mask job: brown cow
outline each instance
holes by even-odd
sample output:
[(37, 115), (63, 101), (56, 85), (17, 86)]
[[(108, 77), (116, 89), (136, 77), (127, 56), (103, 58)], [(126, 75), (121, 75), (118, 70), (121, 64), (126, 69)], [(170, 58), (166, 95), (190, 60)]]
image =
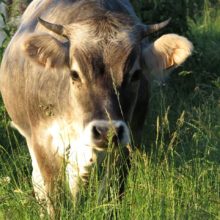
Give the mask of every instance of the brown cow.
[[(79, 0), (34, 0), (29, 6), (23, 15), (20, 27), (14, 36), (5, 52), (1, 67), (0, 80), (0, 88), (6, 108), (15, 126), (26, 139), (32, 160), (33, 168), (33, 183), (37, 198), (42, 201), (52, 196), (56, 190), (56, 181), (59, 177), (65, 155), (68, 149), (68, 161), (65, 168), (73, 198), (76, 199), (78, 192), (79, 180), (87, 181), (92, 166), (96, 163), (101, 163), (107, 151), (109, 132), (116, 151), (120, 148), (126, 156), (127, 152), (126, 146), (130, 141), (130, 133), (128, 127), (130, 127), (135, 143), (139, 144), (147, 110), (149, 97), (148, 86), (148, 77), (150, 73), (161, 73), (163, 69), (179, 66), (192, 52), (192, 45), (186, 38), (173, 34), (164, 35), (151, 44), (147, 43), (146, 37), (150, 34), (167, 25), (168, 21), (155, 25), (146, 26), (138, 20), (128, 0), (105, 0), (101, 1)], [(53, 217), (53, 204), (48, 201), (48, 209)], [(120, 167), (121, 159), (120, 155), (115, 163)], [(122, 181), (122, 191), (124, 181)]]

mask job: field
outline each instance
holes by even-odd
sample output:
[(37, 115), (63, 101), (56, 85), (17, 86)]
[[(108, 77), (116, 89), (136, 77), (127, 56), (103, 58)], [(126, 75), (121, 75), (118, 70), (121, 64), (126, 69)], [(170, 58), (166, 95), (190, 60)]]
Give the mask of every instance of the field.
[[(136, 151), (132, 152), (131, 168), (126, 185), (126, 192), (121, 202), (117, 198), (116, 194), (117, 188), (117, 182), (111, 184), (110, 189), (111, 199), (104, 198), (102, 202), (98, 203), (98, 190), (100, 183), (95, 169), (90, 180), (87, 191), (83, 191), (78, 207), (74, 208), (64, 186), (59, 206), (62, 219), (129, 219), (133, 220), (154, 219), (191, 219), (195, 220), (220, 219), (220, 11), (212, 8), (206, 8), (196, 22), (191, 19), (187, 21), (190, 29), (187, 34), (189, 39), (193, 42), (195, 49), (194, 53), (184, 65), (173, 72), (165, 85), (161, 86), (156, 84), (152, 86), (149, 115), (146, 122), (142, 151)], [(39, 219), (40, 210), (46, 208), (40, 206), (34, 198), (31, 180), (31, 161), (24, 139), (14, 130), (9, 125), (9, 119), (1, 100), (0, 111), (0, 219), (20, 220), (29, 219)]]

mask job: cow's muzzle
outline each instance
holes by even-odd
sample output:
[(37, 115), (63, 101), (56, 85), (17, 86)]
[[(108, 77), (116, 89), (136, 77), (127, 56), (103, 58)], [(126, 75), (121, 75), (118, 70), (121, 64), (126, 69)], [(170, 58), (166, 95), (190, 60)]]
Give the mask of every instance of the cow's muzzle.
[(109, 144), (120, 145), (127, 145), (129, 142), (129, 131), (127, 126), (123, 121), (117, 120), (110, 121), (104, 120), (95, 120), (91, 122), (90, 122), (85, 129), (85, 135), (86, 145), (87, 145), (91, 146), (100, 150), (106, 149), (109, 145)]

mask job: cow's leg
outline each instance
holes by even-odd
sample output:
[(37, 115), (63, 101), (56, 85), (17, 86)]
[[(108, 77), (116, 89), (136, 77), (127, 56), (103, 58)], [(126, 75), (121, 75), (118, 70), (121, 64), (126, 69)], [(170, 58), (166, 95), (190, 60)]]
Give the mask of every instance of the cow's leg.
[(73, 203), (75, 206), (78, 200), (79, 192), (81, 183), (80, 178), (79, 170), (76, 165), (68, 164), (66, 168), (67, 175), (68, 179), (69, 186), (73, 199)]
[[(50, 201), (47, 196), (48, 194), (44, 181), (44, 179), (40, 171), (40, 169), (36, 160), (35, 156), (32, 153), (31, 159), (32, 157), (32, 169), (33, 167), (32, 176), (32, 182), (34, 190), (34, 193), (37, 200), (43, 207), (47, 206), (47, 210), (50, 216), (54, 216), (52, 205), (51, 206)], [(43, 210), (41, 210), (41, 218), (45, 217), (44, 216)]]
[[(34, 140), (31, 136), (30, 132), (27, 131), (29, 130), (25, 130), (12, 121), (11, 124), (12, 127), (15, 128), (25, 137), (28, 147), (32, 161), (32, 169), (33, 167), (32, 176), (32, 180), (35, 196), (38, 201), (42, 204), (46, 203), (49, 215), (53, 218), (55, 218), (55, 215), (52, 203), (51, 204), (50, 196), (54, 190), (53, 182), (52, 177), (56, 178), (57, 174), (57, 172), (53, 172), (57, 170), (57, 168), (53, 169), (48, 166), (49, 163), (46, 162), (47, 158), (51, 158), (55, 155), (48, 155), (48, 152), (45, 151), (44, 148), (37, 144), (36, 140)], [(53, 159), (53, 167), (57, 167), (56, 163), (57, 159)]]
[(47, 210), (49, 215), (51, 219), (55, 219), (58, 218), (59, 214), (58, 208), (57, 210), (56, 203), (58, 198), (58, 194), (57, 189), (59, 184), (60, 176), (60, 171), (61, 165), (60, 160), (56, 154), (54, 154), (46, 150), (50, 149), (50, 145), (45, 147), (40, 145), (32, 139), (32, 143), (28, 143), (30, 154), (31, 154), (33, 170), (32, 173), (32, 180), (35, 194), (36, 198), (41, 204), (42, 205), (47, 206)]
[(81, 186), (86, 186), (88, 182), (91, 171), (92, 168), (97, 161), (97, 156), (94, 150), (90, 147), (81, 146), (73, 145), (71, 149), (70, 150), (70, 154), (68, 159), (67, 160), (66, 171), (70, 190), (73, 197), (74, 205), (77, 203)]

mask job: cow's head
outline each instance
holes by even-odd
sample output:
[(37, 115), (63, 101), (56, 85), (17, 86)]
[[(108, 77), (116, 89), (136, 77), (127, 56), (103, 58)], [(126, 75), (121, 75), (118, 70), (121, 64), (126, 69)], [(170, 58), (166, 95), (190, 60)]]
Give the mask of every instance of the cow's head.
[(186, 38), (173, 34), (164, 35), (153, 43), (143, 47), (143, 41), (149, 34), (154, 32), (167, 25), (168, 21), (163, 22), (159, 24), (147, 26), (135, 23), (131, 17), (118, 14), (106, 12), (88, 19), (65, 25), (52, 24), (40, 19), (40, 23), (49, 30), (65, 37), (68, 41), (63, 43), (53, 36), (46, 33), (30, 35), (25, 41), (24, 46), (24, 51), (28, 57), (40, 65), (48, 68), (66, 69), (69, 80), (68, 84), (70, 93), (69, 95), (74, 126), (76, 130), (76, 138), (79, 137), (84, 140), (86, 144), (99, 148), (106, 146), (107, 137), (110, 130), (113, 130), (116, 138), (120, 143), (125, 144), (129, 142), (129, 131), (127, 123), (131, 120), (133, 112), (137, 99), (140, 81), (144, 73), (143, 68), (147, 69), (149, 72), (160, 71), (167, 68), (181, 64), (190, 54), (192, 49), (192, 45)]

